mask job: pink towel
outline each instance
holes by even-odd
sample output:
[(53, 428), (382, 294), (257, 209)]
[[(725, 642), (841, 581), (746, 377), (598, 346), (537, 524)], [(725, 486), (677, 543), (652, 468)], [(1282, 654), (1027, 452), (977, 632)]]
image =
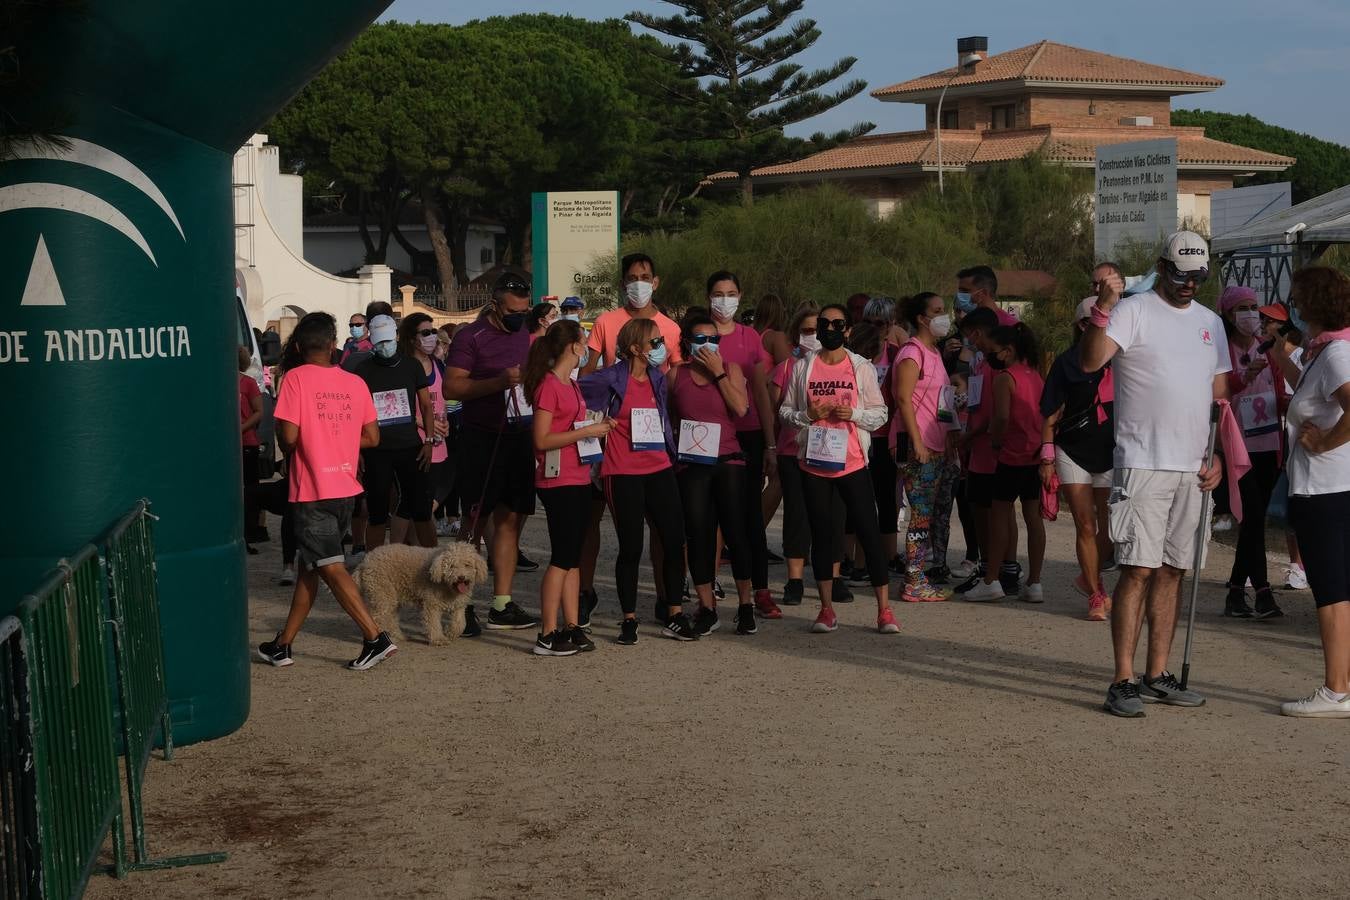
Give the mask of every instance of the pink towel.
[(1052, 474), (1049, 488), (1042, 484), (1041, 503), (1041, 510), (1042, 518), (1052, 522), (1057, 520), (1060, 504), (1058, 492), (1061, 486), (1058, 474)]
[(1242, 430), (1237, 421), (1230, 404), (1227, 400), (1218, 400), (1221, 410), (1219, 426), (1219, 441), (1224, 451), (1223, 457), (1226, 471), (1231, 513), (1238, 522), (1242, 521), (1242, 508), (1239, 483), (1242, 477), (1252, 468), (1250, 458), (1246, 449)]

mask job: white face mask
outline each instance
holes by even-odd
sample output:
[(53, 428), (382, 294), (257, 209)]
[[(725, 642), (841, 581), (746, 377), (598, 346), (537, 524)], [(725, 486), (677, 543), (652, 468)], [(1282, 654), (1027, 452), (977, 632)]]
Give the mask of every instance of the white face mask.
[(738, 308), (739, 300), (739, 295), (715, 295), (710, 298), (710, 306), (713, 316), (720, 321), (727, 321), (731, 320)]
[(1238, 330), (1244, 334), (1249, 336), (1253, 336), (1257, 334), (1260, 328), (1260, 313), (1255, 310), (1238, 310), (1235, 314), (1235, 324)]
[(653, 286), (650, 282), (634, 281), (625, 286), (626, 295), (629, 305), (637, 309), (645, 308), (650, 303), (653, 292)]
[(420, 348), (424, 353), (431, 354), (436, 350), (438, 340), (435, 334), (424, 336), (419, 338), (419, 344)]
[(930, 320), (930, 329), (935, 338), (940, 339), (944, 338), (949, 334), (952, 322), (951, 317), (945, 313), (934, 317)]
[(818, 337), (814, 334), (810, 335), (800, 335), (798, 345), (803, 351), (810, 352), (815, 352), (820, 350), (820, 343)]
[(561, 319), (575, 322), (580, 323), (581, 319), (580, 315), (574, 314), (562, 314)]

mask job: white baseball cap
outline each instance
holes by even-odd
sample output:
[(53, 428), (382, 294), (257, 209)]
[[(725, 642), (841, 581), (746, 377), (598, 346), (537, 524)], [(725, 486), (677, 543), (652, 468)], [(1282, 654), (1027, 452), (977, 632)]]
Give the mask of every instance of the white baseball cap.
[(1184, 230), (1175, 232), (1167, 238), (1161, 257), (1165, 261), (1172, 263), (1176, 270), (1182, 272), (1190, 272), (1209, 268), (1209, 251), (1206, 241), (1199, 235), (1193, 232)]
[(1074, 321), (1077, 322), (1091, 317), (1092, 310), (1096, 303), (1098, 298), (1094, 295), (1085, 298), (1078, 304)]
[(387, 315), (377, 315), (369, 321), (369, 335), (372, 342), (376, 344), (384, 342), (397, 340), (397, 328), (393, 318)]

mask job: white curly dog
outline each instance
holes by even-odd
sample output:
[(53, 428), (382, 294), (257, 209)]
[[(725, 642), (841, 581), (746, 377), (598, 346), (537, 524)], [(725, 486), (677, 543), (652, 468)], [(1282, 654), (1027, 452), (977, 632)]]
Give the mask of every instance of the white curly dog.
[[(473, 588), (487, 578), (486, 562), (466, 543), (454, 543), (442, 548), (423, 548), (399, 544), (378, 547), (368, 553), (354, 576), (376, 622), (398, 643), (405, 640), (399, 624), (398, 609), (404, 606), (419, 606), (429, 645), (440, 646), (462, 634)], [(450, 614), (449, 631), (442, 631), (442, 616)]]

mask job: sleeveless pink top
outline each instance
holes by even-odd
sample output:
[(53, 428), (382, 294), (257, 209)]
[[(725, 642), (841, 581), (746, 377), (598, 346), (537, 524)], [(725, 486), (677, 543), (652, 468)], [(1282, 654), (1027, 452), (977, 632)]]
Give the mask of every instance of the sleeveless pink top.
[[(682, 419), (721, 425), (717, 456), (722, 457), (741, 452), (736, 433), (736, 425), (717, 385), (711, 382), (700, 386), (695, 382), (688, 365), (682, 365), (670, 373), (674, 383), (670, 390), (669, 411), (675, 436), (678, 442)], [(744, 465), (743, 461), (730, 461)]]

